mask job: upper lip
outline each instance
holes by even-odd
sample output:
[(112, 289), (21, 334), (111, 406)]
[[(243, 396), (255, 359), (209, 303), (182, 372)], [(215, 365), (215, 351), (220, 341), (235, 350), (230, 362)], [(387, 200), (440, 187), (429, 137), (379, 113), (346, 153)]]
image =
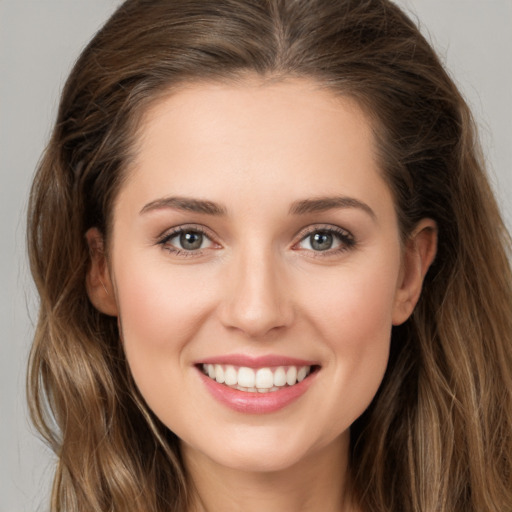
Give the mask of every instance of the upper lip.
[(225, 355), (214, 356), (199, 360), (197, 363), (198, 365), (205, 364), (220, 364), (254, 368), (288, 366), (309, 366), (318, 365), (318, 362), (280, 355), (270, 354), (256, 357), (242, 354), (227, 354)]

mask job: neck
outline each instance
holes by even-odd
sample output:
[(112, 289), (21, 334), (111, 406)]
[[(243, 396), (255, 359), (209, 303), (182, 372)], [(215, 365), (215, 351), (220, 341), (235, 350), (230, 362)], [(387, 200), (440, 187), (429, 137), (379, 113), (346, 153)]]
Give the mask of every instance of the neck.
[(259, 512), (318, 512), (355, 512), (356, 508), (350, 505), (348, 467), (348, 436), (343, 436), (339, 439), (290, 467), (279, 471), (259, 472), (246, 471), (218, 465), (203, 454), (198, 453), (188, 446), (181, 446), (186, 467), (194, 490), (189, 512)]

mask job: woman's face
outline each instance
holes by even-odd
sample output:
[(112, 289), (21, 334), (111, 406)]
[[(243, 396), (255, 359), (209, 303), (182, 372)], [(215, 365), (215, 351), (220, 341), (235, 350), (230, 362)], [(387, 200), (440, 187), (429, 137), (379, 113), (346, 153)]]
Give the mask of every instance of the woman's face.
[(282, 469), (347, 444), (350, 424), (366, 409), (378, 389), (387, 364), (391, 326), (405, 320), (413, 306), (392, 196), (376, 162), (371, 126), (355, 102), (318, 88), (313, 82), (292, 80), (270, 85), (253, 80), (242, 84), (204, 84), (187, 87), (152, 106), (144, 118), (135, 160), (115, 203), (112, 239), (109, 248), (109, 271), (101, 277), (115, 299), (111, 311), (119, 316), (122, 340), (133, 376), (145, 400), (161, 421), (181, 438), (187, 457), (205, 457), (217, 465), (261, 471)]

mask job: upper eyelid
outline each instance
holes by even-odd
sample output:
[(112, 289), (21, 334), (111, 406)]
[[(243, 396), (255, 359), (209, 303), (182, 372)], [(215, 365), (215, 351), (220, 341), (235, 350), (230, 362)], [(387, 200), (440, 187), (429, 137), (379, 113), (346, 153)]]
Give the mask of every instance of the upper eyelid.
[(315, 232), (324, 231), (329, 232), (340, 235), (345, 235), (349, 238), (354, 239), (353, 235), (348, 229), (338, 226), (330, 224), (316, 224), (305, 227), (298, 231), (294, 238), (298, 238), (299, 241)]
[(185, 225), (180, 225), (165, 229), (161, 234), (156, 237), (159, 242), (163, 241), (171, 238), (183, 232), (190, 231), (196, 231), (208, 237), (213, 241), (216, 237), (209, 229), (203, 226), (196, 224), (187, 224)]

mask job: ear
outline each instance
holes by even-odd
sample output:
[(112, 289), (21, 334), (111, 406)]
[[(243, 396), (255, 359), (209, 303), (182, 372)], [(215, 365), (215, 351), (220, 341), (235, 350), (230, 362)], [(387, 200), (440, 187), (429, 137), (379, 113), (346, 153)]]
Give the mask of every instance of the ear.
[(423, 283), (424, 278), (435, 257), (437, 249), (437, 226), (434, 220), (428, 219), (424, 219), (420, 221), (407, 241), (404, 249), (401, 273), (400, 272), (399, 285), (395, 297), (395, 301), (392, 321), (393, 325), (399, 325), (406, 321), (412, 313), (419, 299)]
[(90, 259), (90, 264), (86, 278), (86, 288), (89, 298), (92, 303), (100, 312), (110, 316), (118, 316), (118, 310), (111, 278), (104, 250), (104, 238), (100, 231), (96, 228), (91, 228), (86, 233), (86, 239), (89, 247)]

